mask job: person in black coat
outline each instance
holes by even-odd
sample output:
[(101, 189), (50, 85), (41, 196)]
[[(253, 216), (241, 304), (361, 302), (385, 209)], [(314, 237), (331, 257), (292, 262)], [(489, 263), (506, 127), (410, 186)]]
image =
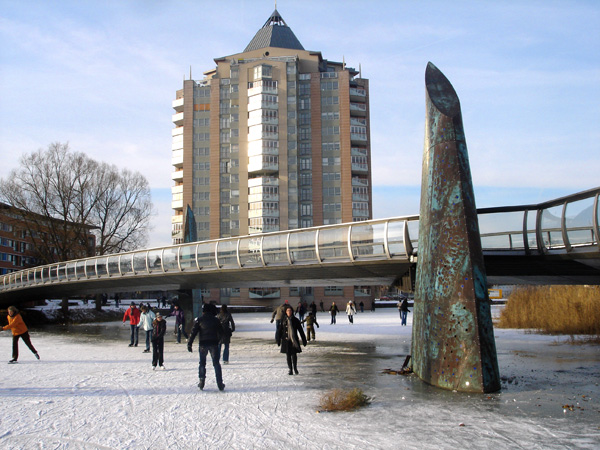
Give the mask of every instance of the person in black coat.
[(156, 312), (156, 317), (152, 324), (153, 325), (153, 329), (151, 341), (152, 341), (153, 357), (152, 362), (153, 370), (156, 369), (157, 364), (163, 369), (165, 369), (164, 364), (164, 337), (167, 329), (166, 322), (163, 318), (160, 312)]
[(224, 334), (221, 323), (216, 316), (217, 311), (215, 305), (211, 304), (205, 304), (203, 308), (203, 312), (202, 316), (196, 319), (188, 343), (188, 351), (192, 353), (192, 344), (197, 334), (199, 338), (199, 381), (198, 386), (202, 391), (205, 385), (206, 367), (206, 358), (208, 353), (210, 353), (215, 373), (218, 390), (223, 391), (225, 387), (222, 378), (222, 371), (220, 361), (219, 343)]
[(294, 316), (294, 310), (289, 304), (285, 310), (285, 316), (281, 321), (276, 337), (277, 345), (281, 347), (280, 352), (286, 354), (289, 371), (289, 375), (298, 374), (297, 363), (297, 354), (301, 352), (300, 342), (306, 347), (307, 342), (305, 334), (299, 319)]
[(223, 345), (223, 351), (222, 356), (224, 365), (229, 363), (229, 351), (230, 341), (232, 334), (235, 330), (235, 323), (232, 317), (231, 313), (229, 313), (227, 305), (222, 305), (219, 313), (217, 316), (221, 323), (224, 333), (219, 344), (219, 354)]

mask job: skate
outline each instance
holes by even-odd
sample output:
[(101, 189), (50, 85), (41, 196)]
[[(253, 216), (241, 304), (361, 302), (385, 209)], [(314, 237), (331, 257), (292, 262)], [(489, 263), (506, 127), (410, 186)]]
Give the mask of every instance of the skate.
[(11, 359), (8, 363), (9, 364), (14, 364), (18, 363), (17, 359), (13, 359), (15, 358)]

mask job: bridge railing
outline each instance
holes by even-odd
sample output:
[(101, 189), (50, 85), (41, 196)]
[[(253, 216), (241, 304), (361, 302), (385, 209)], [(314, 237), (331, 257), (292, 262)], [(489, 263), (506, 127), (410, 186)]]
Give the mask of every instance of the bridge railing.
[[(411, 260), (418, 253), (418, 215), (400, 217), (220, 239), (87, 258), (35, 267), (5, 275), (0, 279), (0, 292), (32, 286), (83, 280), (196, 271), (207, 271), (308, 264), (351, 263), (370, 260)], [(599, 202), (600, 188), (587, 191), (540, 204), (480, 209), (478, 213), (481, 241), (484, 252), (519, 251), (526, 255), (588, 251), (600, 253), (599, 236)]]

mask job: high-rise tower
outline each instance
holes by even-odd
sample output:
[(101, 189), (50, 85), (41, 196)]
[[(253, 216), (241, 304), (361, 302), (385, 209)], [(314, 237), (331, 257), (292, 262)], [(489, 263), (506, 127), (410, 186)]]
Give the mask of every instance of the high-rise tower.
[[(369, 83), (357, 71), (341, 62), (327, 61), (318, 51), (306, 51), (276, 9), (241, 53), (215, 59), (216, 67), (206, 72), (203, 80), (185, 80), (174, 101), (172, 160), (174, 171), (172, 235), (174, 245), (183, 241), (184, 212), (190, 204), (196, 220), (198, 239), (202, 240), (372, 219), (371, 168), (369, 118)], [(297, 295), (309, 300), (312, 296), (335, 300), (353, 298), (361, 293), (368, 294), (368, 288), (262, 289), (224, 290), (211, 293), (211, 299), (241, 303), (257, 298), (272, 299)]]

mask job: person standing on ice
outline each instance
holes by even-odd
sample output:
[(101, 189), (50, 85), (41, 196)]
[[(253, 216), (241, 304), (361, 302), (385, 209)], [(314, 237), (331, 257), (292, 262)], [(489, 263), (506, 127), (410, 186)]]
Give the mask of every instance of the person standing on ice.
[(408, 305), (408, 301), (407, 297), (405, 297), (400, 301), (398, 303), (398, 307), (400, 315), (401, 321), (401, 326), (406, 326), (407, 324), (407, 315), (409, 311)]
[(276, 329), (276, 333), (279, 328), (281, 321), (284, 317), (285, 313), (285, 309), (288, 305), (288, 300), (285, 300), (285, 303), (277, 307), (273, 312), (272, 317), (270, 323), (274, 323), (272, 322), (275, 321)]
[(329, 324), (336, 324), (336, 316), (339, 311), (339, 310), (335, 302), (332, 302), (332, 304), (330, 308), (329, 309), (331, 317), (331, 323)]
[(309, 312), (305, 320), (301, 321), (306, 323), (306, 331), (307, 341), (310, 341), (312, 336), (313, 341), (316, 340), (315, 333), (315, 324), (317, 328), (319, 325), (317, 321), (316, 316), (313, 312)]
[(222, 305), (219, 313), (217, 317), (221, 323), (224, 332), (222, 337), (219, 343), (219, 353), (221, 353), (221, 349), (223, 346), (223, 351), (222, 356), (224, 365), (229, 363), (229, 351), (230, 341), (232, 334), (235, 330), (235, 323), (232, 317), (231, 313), (229, 313), (227, 305)]
[(155, 320), (153, 322), (152, 339), (153, 357), (152, 362), (153, 370), (156, 369), (157, 363), (164, 371), (164, 336), (165, 336), (167, 327), (166, 322), (163, 318), (161, 313), (157, 311)]
[(198, 386), (202, 391), (205, 385), (206, 371), (206, 362), (207, 354), (210, 353), (215, 373), (218, 390), (223, 391), (225, 387), (222, 378), (222, 371), (220, 361), (219, 343), (224, 333), (221, 323), (217, 317), (216, 306), (212, 304), (205, 304), (203, 308), (203, 312), (202, 316), (196, 319), (188, 343), (188, 351), (192, 352), (192, 344), (197, 334), (199, 338), (199, 381)]
[(8, 325), (4, 326), (2, 330), (11, 330), (13, 338), (12, 353), (12, 359), (8, 362), (11, 364), (17, 363), (19, 354), (18, 349), (18, 341), (20, 337), (39, 361), (40, 357), (37, 351), (32, 344), (29, 336), (28, 329), (23, 320), (18, 310), (15, 306), (8, 306)]
[(353, 323), (353, 316), (356, 312), (356, 310), (352, 301), (350, 300), (347, 304), (346, 311), (348, 318), (349, 321), (352, 325)]
[[(305, 334), (299, 319), (294, 316), (294, 311), (291, 305), (288, 305), (285, 310), (285, 317), (281, 322), (276, 337), (277, 345), (281, 347), (279, 352), (285, 353), (289, 370), (288, 375), (299, 374), (297, 367), (297, 354), (301, 352), (300, 342), (305, 346), (307, 345), (307, 342)], [(298, 333), (300, 335), (301, 341), (299, 339)]]
[(150, 353), (150, 344), (152, 339), (153, 327), (153, 322), (156, 317), (153, 311), (146, 306), (142, 304), (141, 309), (140, 323), (139, 321), (138, 327), (140, 327), (145, 331), (146, 335), (146, 348), (143, 353)]
[(185, 316), (184, 312), (179, 305), (175, 304), (174, 309), (168, 316), (175, 316), (176, 322), (175, 324), (176, 328), (176, 341), (178, 344), (181, 343), (181, 335), (183, 334), (187, 341), (188, 336), (185, 330)]
[(131, 332), (130, 341), (129, 347), (138, 346), (139, 330), (138, 326), (140, 319), (140, 310), (136, 306), (135, 302), (132, 302), (129, 308), (125, 311), (123, 319), (123, 324), (125, 324), (126, 320), (129, 320)]

